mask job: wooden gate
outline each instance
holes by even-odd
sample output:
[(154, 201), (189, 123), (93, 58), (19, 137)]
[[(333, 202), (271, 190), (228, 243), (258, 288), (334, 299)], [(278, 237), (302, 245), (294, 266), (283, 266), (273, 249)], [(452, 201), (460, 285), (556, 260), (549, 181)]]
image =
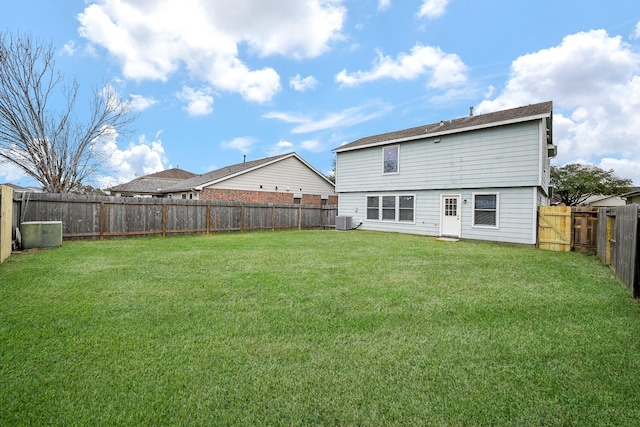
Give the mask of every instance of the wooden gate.
[(538, 242), (541, 249), (556, 251), (571, 251), (572, 235), (572, 211), (571, 207), (563, 206), (540, 206), (539, 215), (539, 231)]
[(595, 254), (597, 251), (597, 239), (598, 235), (597, 231), (598, 217), (598, 211), (590, 207), (574, 207), (572, 210), (572, 225), (573, 231), (572, 250), (578, 252), (589, 254)]

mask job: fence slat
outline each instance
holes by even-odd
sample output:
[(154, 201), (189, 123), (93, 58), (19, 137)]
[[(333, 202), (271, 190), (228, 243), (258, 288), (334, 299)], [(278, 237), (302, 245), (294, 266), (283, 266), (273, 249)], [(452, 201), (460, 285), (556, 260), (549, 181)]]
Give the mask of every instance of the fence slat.
[(632, 204), (630, 205), (620, 206), (615, 208), (615, 222), (613, 235), (614, 251), (612, 258), (614, 269), (616, 276), (630, 291), (635, 298), (640, 297), (640, 289), (638, 285), (638, 276), (639, 272), (638, 263), (638, 245), (639, 229), (638, 225), (639, 205)]

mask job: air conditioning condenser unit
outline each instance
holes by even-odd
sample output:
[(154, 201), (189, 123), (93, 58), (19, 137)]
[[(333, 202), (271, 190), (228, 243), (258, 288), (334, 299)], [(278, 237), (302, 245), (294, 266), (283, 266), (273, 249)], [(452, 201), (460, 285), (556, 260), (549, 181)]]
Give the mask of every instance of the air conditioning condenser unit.
[(340, 230), (344, 231), (349, 230), (352, 228), (352, 217), (348, 216), (338, 216), (336, 217), (335, 226), (336, 230)]

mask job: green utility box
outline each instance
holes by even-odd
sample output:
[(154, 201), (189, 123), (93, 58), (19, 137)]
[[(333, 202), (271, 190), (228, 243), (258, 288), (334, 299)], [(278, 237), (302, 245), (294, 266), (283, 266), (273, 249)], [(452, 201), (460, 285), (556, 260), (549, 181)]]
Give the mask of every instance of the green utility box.
[(31, 221), (29, 222), (24, 222), (20, 224), (20, 230), (22, 246), (23, 249), (40, 248), (57, 247), (62, 245), (62, 221)]

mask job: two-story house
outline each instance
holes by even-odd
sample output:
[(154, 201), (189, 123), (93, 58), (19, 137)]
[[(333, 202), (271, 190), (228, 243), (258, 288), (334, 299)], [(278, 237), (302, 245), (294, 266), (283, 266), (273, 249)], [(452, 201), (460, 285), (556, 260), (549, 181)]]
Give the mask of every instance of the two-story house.
[(537, 207), (549, 203), (550, 159), (558, 152), (552, 142), (552, 101), (512, 109), (461, 118), (358, 139), (336, 149), (336, 191), (339, 197), (338, 215), (352, 217), (352, 224), (366, 230), (376, 230), (526, 244), (535, 244), (537, 240)]

